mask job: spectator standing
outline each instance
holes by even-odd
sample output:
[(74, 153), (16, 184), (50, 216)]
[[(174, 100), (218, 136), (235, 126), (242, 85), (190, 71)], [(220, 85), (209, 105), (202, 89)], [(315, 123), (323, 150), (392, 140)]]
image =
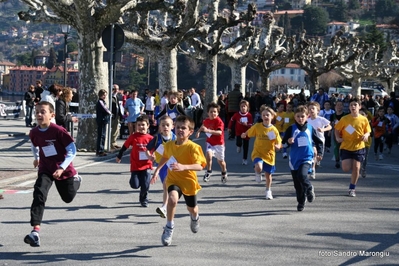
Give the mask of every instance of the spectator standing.
[(32, 115), (35, 102), (34, 103), (36, 96), (35, 91), (35, 87), (32, 85), (31, 84), (27, 92), (26, 91), (24, 96), (25, 104), (25, 121), (26, 127), (32, 127)]
[(200, 122), (199, 122), (203, 111), (203, 107), (201, 101), (200, 95), (195, 91), (195, 88), (191, 88), (190, 90), (191, 96), (191, 103), (193, 111), (193, 119), (195, 123), (195, 129), (199, 128)]
[(311, 97), (311, 101), (314, 101), (319, 103), (321, 110), (325, 109), (324, 108), (324, 105), (325, 101), (329, 100), (328, 94), (321, 88), (318, 91), (318, 93), (316, 93)]
[(98, 93), (99, 100), (98, 101), (96, 105), (96, 111), (97, 133), (96, 154), (98, 156), (104, 156), (108, 155), (104, 152), (105, 139), (106, 133), (106, 127), (109, 122), (109, 118), (112, 113), (111, 112), (107, 107), (106, 104), (105, 100), (107, 96), (107, 91), (103, 89), (101, 89)]
[(138, 95), (138, 91), (136, 90), (132, 90), (130, 94), (131, 98), (127, 99), (124, 108), (125, 108), (125, 112), (127, 112), (127, 119), (129, 131), (129, 135), (133, 134), (135, 131), (135, 127), (136, 121), (140, 114), (142, 114), (144, 110), (144, 103), (137, 97)]
[(35, 93), (36, 97), (35, 102), (36, 103), (40, 102), (41, 98), (41, 92), (42, 94), (44, 90), (42, 86), (42, 82), (41, 80), (37, 80), (36, 82)]
[(112, 94), (111, 113), (112, 111), (111, 128), (111, 148), (113, 149), (117, 149), (122, 148), (117, 144), (117, 140), (119, 135), (119, 129), (120, 119), (122, 115), (121, 104), (121, 100), (119, 92), (119, 85), (115, 84), (113, 84)]
[(70, 131), (69, 125), (71, 121), (75, 123), (79, 121), (76, 117), (72, 117), (70, 113), (69, 112), (69, 105), (68, 105), (72, 100), (73, 95), (72, 90), (71, 88), (67, 87), (62, 90), (62, 92), (56, 102), (56, 117), (55, 115), (56, 124), (61, 126)]

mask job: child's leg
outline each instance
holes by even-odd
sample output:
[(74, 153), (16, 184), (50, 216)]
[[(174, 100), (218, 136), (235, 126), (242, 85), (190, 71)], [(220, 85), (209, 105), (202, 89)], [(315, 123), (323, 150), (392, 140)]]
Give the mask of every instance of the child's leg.
[(140, 183), (139, 179), (138, 174), (136, 171), (132, 171), (131, 173), (131, 177), (129, 182), (131, 187), (131, 188), (136, 189), (138, 189), (140, 187)]
[(163, 205), (162, 207), (166, 209), (167, 204), (168, 200), (168, 194), (166, 186), (166, 182), (163, 182)]
[(266, 182), (266, 190), (270, 190), (272, 182), (272, 174), (267, 172), (265, 172)]
[(246, 160), (247, 160), (248, 151), (249, 147), (249, 139), (242, 139), (243, 143), (243, 159)]
[(60, 180), (55, 180), (55, 184), (59, 194), (64, 202), (67, 203), (73, 202), (72, 201), (76, 195), (77, 190), (76, 189), (74, 179), (73, 177), (71, 178)]
[(361, 162), (356, 160), (352, 159), (352, 167), (351, 180), (351, 184), (356, 185), (359, 177), (359, 174)]
[(381, 140), (381, 138), (375, 138), (374, 141), (374, 152), (376, 156), (378, 151), (378, 150)]
[(40, 174), (42, 175), (39, 175), (34, 186), (33, 198), (33, 202), (32, 202), (30, 214), (31, 218), (30, 222), (33, 227), (39, 229), (42, 221), (45, 205), (47, 198), (48, 193), (52, 185), (53, 181), (52, 177), (49, 177), (51, 176), (44, 174)]
[(213, 151), (207, 151), (206, 154), (207, 170), (209, 172), (213, 171), (212, 170), (212, 163)]
[(199, 214), (198, 210), (197, 199), (196, 195), (192, 196), (188, 196), (184, 195), (185, 200), (187, 208), (190, 214), (190, 228), (193, 233), (197, 233), (199, 229)]
[(352, 163), (353, 159), (345, 159), (343, 160), (342, 161), (342, 170), (345, 172), (350, 172), (352, 171), (353, 161)]
[(168, 188), (168, 195), (167, 214), (167, 226), (171, 228), (175, 227), (174, 226), (174, 219), (176, 208), (179, 198), (180, 198), (179, 193), (174, 186), (172, 186)]
[(151, 169), (149, 169), (145, 170), (139, 171), (139, 182), (141, 190), (140, 191), (140, 202), (145, 208), (148, 203), (148, 193), (150, 185), (151, 175)]
[(241, 136), (236, 136), (236, 146), (241, 148), (242, 146), (242, 142), (243, 138), (242, 140)]
[(221, 168), (221, 172), (224, 173), (226, 173), (227, 170), (226, 163), (224, 160), (217, 160), (217, 161)]

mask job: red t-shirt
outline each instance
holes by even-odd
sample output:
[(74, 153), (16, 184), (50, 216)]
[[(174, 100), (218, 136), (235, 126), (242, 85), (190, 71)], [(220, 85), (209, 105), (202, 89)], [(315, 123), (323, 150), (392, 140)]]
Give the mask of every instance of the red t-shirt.
[(207, 128), (211, 130), (221, 130), (222, 132), (222, 134), (218, 136), (219, 135), (210, 135), (209, 138), (207, 134), (207, 137), (206, 142), (213, 146), (218, 145), (224, 145), (224, 123), (220, 118), (219, 116), (212, 120), (208, 118), (207, 118), (203, 121), (203, 125)]
[[(66, 147), (71, 144), (74, 140), (66, 130), (66, 129), (51, 122), (50, 125), (45, 131), (40, 131), (38, 126), (32, 129), (29, 134), (30, 139), (34, 147), (39, 147), (39, 157), (38, 174), (46, 174), (50, 176), (55, 172), (64, 161), (67, 153), (66, 151)], [(68, 166), (64, 171), (59, 179), (66, 179), (75, 176), (77, 172), (74, 168), (72, 162)]]
[(129, 138), (125, 141), (124, 146), (127, 148), (132, 147), (130, 157), (130, 172), (135, 171), (146, 170), (152, 168), (152, 161), (147, 158), (146, 153), (145, 153), (147, 149), (146, 146), (153, 138), (154, 137), (148, 134), (144, 134), (138, 133), (137, 132), (129, 136)]
[[(231, 129), (233, 121), (235, 122), (235, 134), (236, 136), (240, 136), (241, 134), (246, 132), (252, 125), (253, 124), (253, 120), (252, 115), (248, 112), (244, 114), (240, 112), (236, 112), (238, 113), (235, 113), (229, 122), (228, 128)], [(248, 123), (246, 124), (248, 125), (241, 124), (244, 122)], [(245, 138), (248, 139), (250, 138)]]

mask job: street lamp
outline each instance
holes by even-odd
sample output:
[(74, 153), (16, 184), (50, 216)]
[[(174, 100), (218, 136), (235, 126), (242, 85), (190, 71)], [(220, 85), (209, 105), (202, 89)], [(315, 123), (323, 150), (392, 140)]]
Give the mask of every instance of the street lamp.
[(62, 24), (61, 27), (61, 31), (64, 35), (64, 87), (68, 86), (67, 85), (67, 40), (69, 32), (70, 32), (71, 26), (66, 24)]

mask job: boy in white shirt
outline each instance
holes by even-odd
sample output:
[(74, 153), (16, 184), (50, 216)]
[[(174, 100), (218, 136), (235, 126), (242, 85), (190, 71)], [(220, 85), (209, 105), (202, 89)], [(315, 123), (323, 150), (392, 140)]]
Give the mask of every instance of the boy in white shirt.
[[(324, 109), (319, 112), (319, 116), (322, 117), (323, 117), (330, 121), (332, 116), (335, 112), (335, 111), (331, 109), (331, 102), (329, 101), (325, 101), (324, 105)], [(326, 131), (325, 133), (324, 131), (325, 143), (324, 151), (328, 153), (330, 152), (331, 144), (331, 131)]]
[[(319, 116), (318, 115), (320, 111), (320, 106), (318, 102), (310, 102), (308, 105), (309, 113), (309, 117), (307, 121), (315, 130), (317, 134), (317, 135), (322, 141), (324, 146), (325, 141), (324, 132), (331, 130), (332, 128), (330, 124), (330, 121), (323, 117)], [(316, 163), (319, 167), (320, 163), (321, 162), (316, 160), (317, 162), (314, 161), (312, 168), (309, 174), (309, 175), (312, 179), (316, 179), (315, 173), (315, 169)], [(313, 158), (317, 158), (317, 151), (315, 151), (315, 157)]]

